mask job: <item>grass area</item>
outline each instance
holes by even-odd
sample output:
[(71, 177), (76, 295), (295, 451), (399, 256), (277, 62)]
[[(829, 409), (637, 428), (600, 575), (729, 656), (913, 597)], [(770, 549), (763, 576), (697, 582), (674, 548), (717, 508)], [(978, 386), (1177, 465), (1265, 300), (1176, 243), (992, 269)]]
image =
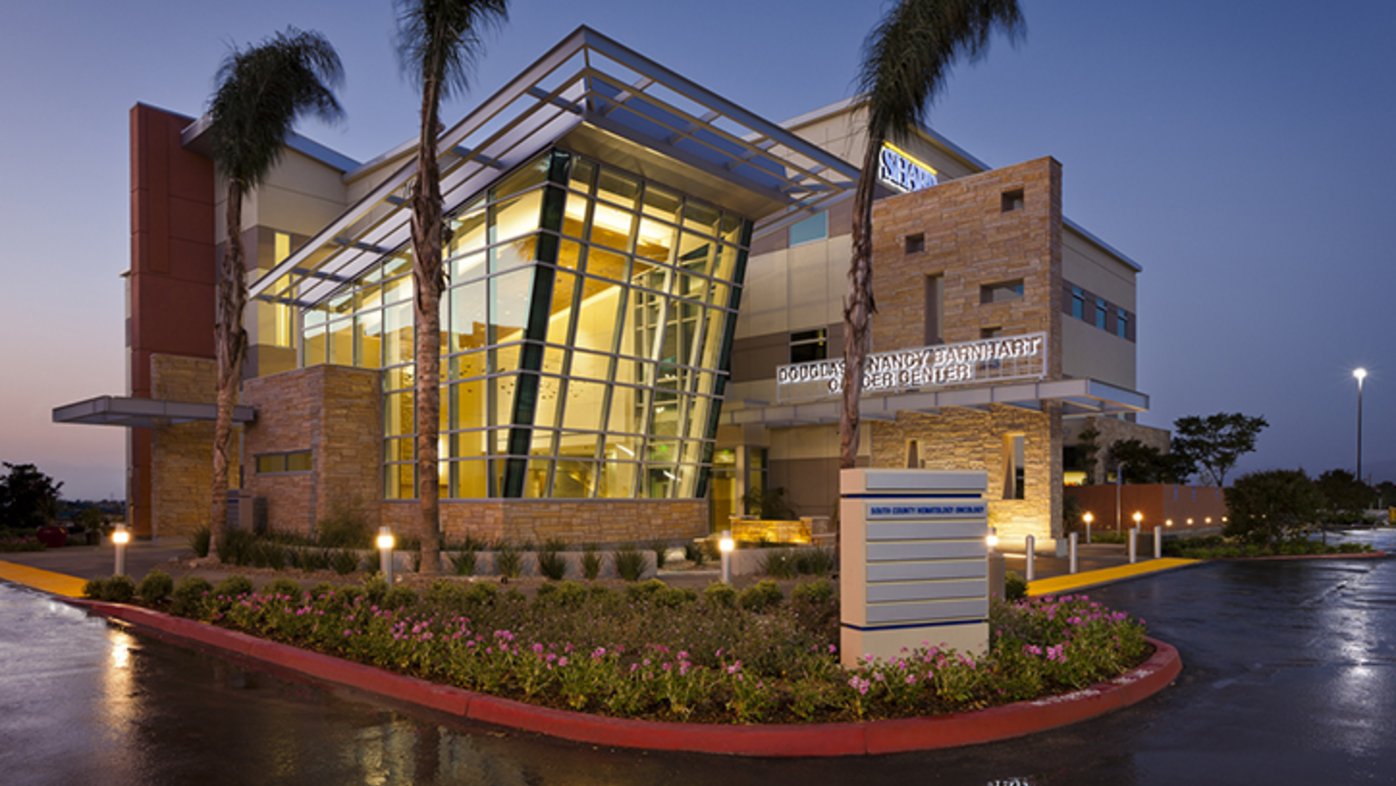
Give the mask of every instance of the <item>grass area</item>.
[(1276, 556), (1296, 556), (1367, 553), (1373, 550), (1370, 545), (1357, 543), (1325, 544), (1319, 541), (1303, 539), (1269, 543), (1257, 543), (1217, 536), (1177, 540), (1166, 540), (1163, 548), (1165, 556), (1199, 559), (1253, 558)]
[(1148, 651), (1143, 624), (1080, 596), (1024, 600), (992, 607), (990, 651), (978, 657), (930, 647), (907, 652), (893, 661), (866, 662), (855, 670), (844, 670), (838, 663), (837, 597), (830, 582), (818, 579), (795, 585), (787, 598), (776, 583), (767, 580), (741, 591), (716, 583), (702, 593), (652, 580), (616, 590), (597, 584), (568, 581), (544, 583), (533, 598), (491, 582), (441, 578), (420, 592), (372, 578), (357, 586), (319, 585), (308, 592), (281, 578), (255, 593), (248, 579), (233, 576), (216, 587), (190, 577), (175, 585), (148, 577), (138, 586), (116, 579), (91, 582), (90, 596), (132, 598), (157, 609), (438, 682), (542, 705), (622, 717), (717, 723), (811, 722), (918, 716), (964, 711), (1073, 690), (1119, 675), (1143, 660)]

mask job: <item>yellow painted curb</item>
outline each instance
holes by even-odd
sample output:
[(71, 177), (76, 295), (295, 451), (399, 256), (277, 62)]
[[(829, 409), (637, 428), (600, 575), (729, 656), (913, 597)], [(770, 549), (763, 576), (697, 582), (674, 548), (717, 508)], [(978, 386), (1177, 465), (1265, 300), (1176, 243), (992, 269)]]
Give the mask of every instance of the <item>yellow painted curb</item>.
[(1029, 584), (1028, 595), (1032, 596), (1049, 595), (1056, 595), (1071, 591), (1164, 571), (1200, 564), (1201, 560), (1174, 558), (1163, 558), (1139, 562), (1132, 565), (1125, 565), (1036, 580)]
[(79, 598), (83, 595), (84, 580), (70, 575), (44, 570), (10, 562), (0, 561), (0, 579), (20, 584), (46, 592), (68, 597)]

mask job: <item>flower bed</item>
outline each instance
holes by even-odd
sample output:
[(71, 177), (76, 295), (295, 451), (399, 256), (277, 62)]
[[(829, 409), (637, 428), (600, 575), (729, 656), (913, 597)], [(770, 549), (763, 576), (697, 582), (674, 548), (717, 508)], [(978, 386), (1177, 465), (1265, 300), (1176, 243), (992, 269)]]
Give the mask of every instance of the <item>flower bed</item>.
[(148, 605), (244, 632), (473, 691), (517, 699), (539, 705), (623, 717), (714, 723), (812, 722), (922, 716), (969, 710), (1079, 689), (1124, 673), (1148, 655), (1142, 623), (1077, 596), (995, 605), (992, 650), (978, 658), (930, 647), (848, 671), (839, 667), (835, 645), (837, 601), (827, 581), (798, 585), (787, 601), (770, 582), (737, 593), (719, 584), (702, 595), (651, 581), (618, 591), (571, 582), (548, 585), (533, 600), (486, 583), (439, 581), (421, 595), (372, 580), (363, 587), (319, 587), (305, 595), (284, 584), (251, 593), (244, 579), (213, 588), (187, 579), (165, 599), (140, 596)]

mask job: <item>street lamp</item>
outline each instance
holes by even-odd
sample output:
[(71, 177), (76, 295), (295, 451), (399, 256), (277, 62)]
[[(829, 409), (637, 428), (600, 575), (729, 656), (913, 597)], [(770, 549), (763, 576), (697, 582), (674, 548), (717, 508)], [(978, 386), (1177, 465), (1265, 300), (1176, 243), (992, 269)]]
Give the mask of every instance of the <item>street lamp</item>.
[(394, 581), (393, 572), (393, 551), (395, 547), (395, 538), (390, 529), (385, 526), (380, 529), (375, 541), (376, 546), (380, 552), (380, 568), (387, 584), (391, 587)]
[(1357, 381), (1357, 428), (1356, 451), (1356, 478), (1358, 482), (1362, 482), (1362, 404), (1364, 381), (1367, 376), (1367, 370), (1361, 366), (1353, 370), (1352, 375)]
[(731, 576), (731, 555), (735, 548), (735, 542), (731, 534), (730, 530), (724, 530), (721, 534), (718, 544), (720, 554), (721, 566), (721, 577), (722, 583), (729, 585), (732, 583)]
[(124, 524), (118, 524), (111, 536), (115, 549), (115, 558), (114, 575), (125, 575), (125, 554), (126, 548), (130, 541), (130, 533)]

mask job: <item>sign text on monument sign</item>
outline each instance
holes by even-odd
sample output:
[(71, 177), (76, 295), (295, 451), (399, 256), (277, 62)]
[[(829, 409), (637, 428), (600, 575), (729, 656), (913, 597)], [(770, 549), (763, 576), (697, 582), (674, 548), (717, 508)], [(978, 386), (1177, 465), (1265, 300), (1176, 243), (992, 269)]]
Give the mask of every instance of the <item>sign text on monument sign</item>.
[[(870, 354), (867, 358), (863, 376), (863, 393), (872, 394), (931, 388), (984, 381), (1042, 378), (1046, 371), (1046, 333), (1034, 333)], [(776, 368), (777, 400), (785, 401), (830, 397), (842, 393), (844, 363), (841, 358), (785, 365)]]

